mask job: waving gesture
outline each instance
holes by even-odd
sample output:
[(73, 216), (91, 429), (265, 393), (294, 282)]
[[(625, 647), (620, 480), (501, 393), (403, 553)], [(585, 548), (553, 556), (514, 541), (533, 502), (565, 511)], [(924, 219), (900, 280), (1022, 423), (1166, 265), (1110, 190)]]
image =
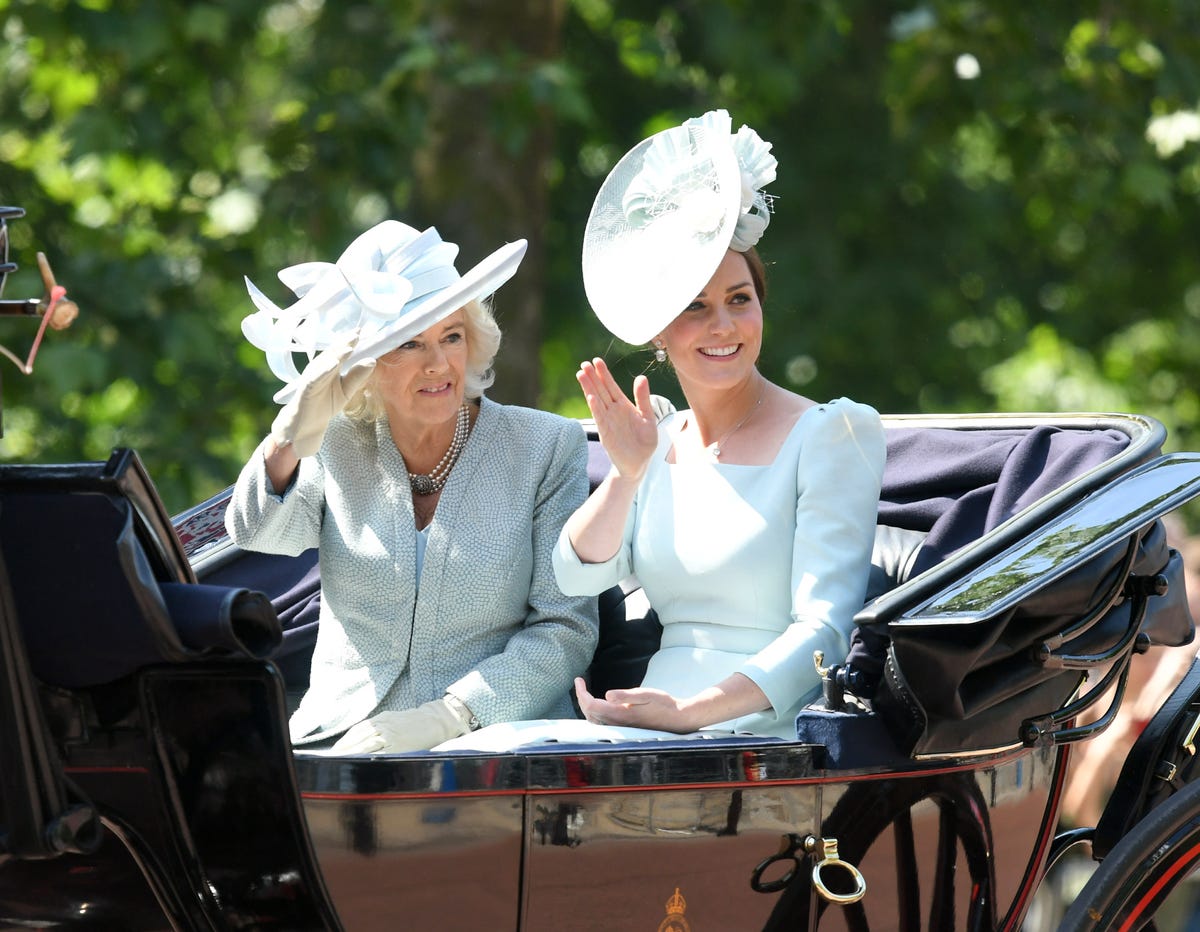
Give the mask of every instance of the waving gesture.
[(356, 344), (351, 340), (339, 346), (326, 350), (315, 357), (303, 371), (296, 394), (277, 415), (272, 426), (272, 435), (280, 445), (291, 444), (297, 457), (311, 456), (318, 451), (330, 420), (344, 408), (349, 399), (365, 384), (375, 367), (374, 359), (357, 363), (343, 376), (340, 371)]
[(621, 391), (603, 360), (598, 358), (581, 364), (577, 377), (613, 468), (598, 488), (567, 521), (566, 532), (576, 554), (583, 563), (603, 563), (616, 553), (620, 545), (626, 516), (658, 443), (657, 418), (646, 377), (638, 376), (634, 382), (634, 403)]
[(622, 478), (635, 481), (640, 480), (657, 445), (657, 419), (652, 406), (648, 380), (640, 374), (634, 381), (634, 402), (630, 401), (618, 386), (603, 359), (596, 358), (591, 362), (583, 362), (576, 376), (598, 429), (601, 441), (616, 471)]

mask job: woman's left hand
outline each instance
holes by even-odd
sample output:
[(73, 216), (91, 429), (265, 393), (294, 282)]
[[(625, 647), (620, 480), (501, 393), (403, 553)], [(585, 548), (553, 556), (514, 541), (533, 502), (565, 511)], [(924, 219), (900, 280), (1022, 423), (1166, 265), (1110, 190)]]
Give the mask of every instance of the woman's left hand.
[(587, 720), (597, 724), (618, 725), (684, 733), (690, 733), (699, 727), (690, 721), (683, 703), (675, 697), (661, 690), (642, 687), (627, 689), (609, 690), (603, 698), (591, 696), (582, 677), (575, 679), (576, 693), (580, 708)]
[(741, 672), (730, 675), (720, 682), (686, 698), (678, 698), (661, 690), (647, 687), (609, 690), (603, 698), (591, 696), (582, 678), (576, 678), (575, 685), (580, 708), (587, 720), (598, 724), (621, 725), (687, 734), (711, 725), (732, 720), (748, 714), (771, 709), (771, 704), (759, 686)]
[(442, 742), (467, 733), (468, 727), (443, 699), (436, 699), (412, 709), (382, 712), (351, 727), (332, 747), (332, 751), (345, 754), (376, 753), (400, 753), (429, 749)]

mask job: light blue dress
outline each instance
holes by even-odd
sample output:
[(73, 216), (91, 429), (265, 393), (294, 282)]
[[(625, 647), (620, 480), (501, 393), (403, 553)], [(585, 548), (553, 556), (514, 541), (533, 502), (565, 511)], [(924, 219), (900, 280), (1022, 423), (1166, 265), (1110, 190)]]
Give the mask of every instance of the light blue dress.
[(667, 463), (672, 435), (688, 412), (670, 415), (661, 422), (659, 445), (627, 519), (622, 548), (603, 564), (581, 564), (564, 530), (552, 560), (560, 588), (569, 595), (596, 594), (630, 575), (636, 577), (663, 624), (661, 647), (651, 659), (642, 685), (687, 697), (739, 671), (759, 685), (773, 708), (710, 727), (794, 739), (795, 715), (820, 689), (812, 652), (824, 650), (827, 664), (845, 657), (854, 615), (864, 604), (886, 449), (882, 422), (873, 408), (843, 398), (808, 409), (797, 421), (772, 464), (755, 466), (719, 463)]

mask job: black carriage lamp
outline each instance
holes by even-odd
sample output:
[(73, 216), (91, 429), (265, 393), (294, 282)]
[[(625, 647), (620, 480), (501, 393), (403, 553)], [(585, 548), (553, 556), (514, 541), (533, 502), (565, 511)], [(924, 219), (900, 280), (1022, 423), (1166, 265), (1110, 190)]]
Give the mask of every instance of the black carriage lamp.
[[(40, 317), (41, 321), (28, 354), (23, 360), (1, 343), (0, 352), (16, 365), (23, 375), (30, 375), (47, 326), (58, 331), (69, 327), (78, 315), (78, 307), (73, 301), (65, 300), (66, 289), (57, 284), (45, 254), (40, 251), (36, 255), (45, 290), (43, 297), (20, 300), (3, 299), (3, 292), (8, 273), (18, 270), (17, 264), (9, 260), (7, 220), (22, 218), (25, 212), (20, 207), (0, 206), (0, 317)], [(2, 406), (2, 379), (0, 379), (0, 437), (3, 437)]]

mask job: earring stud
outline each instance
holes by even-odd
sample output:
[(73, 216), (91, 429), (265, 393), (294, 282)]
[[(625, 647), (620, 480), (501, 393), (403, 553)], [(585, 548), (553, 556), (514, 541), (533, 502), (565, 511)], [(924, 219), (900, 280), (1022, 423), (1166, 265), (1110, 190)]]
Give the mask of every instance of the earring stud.
[(661, 340), (655, 340), (654, 343), (655, 348), (654, 353), (655, 360), (659, 363), (663, 363), (667, 360), (667, 355), (664, 344)]

